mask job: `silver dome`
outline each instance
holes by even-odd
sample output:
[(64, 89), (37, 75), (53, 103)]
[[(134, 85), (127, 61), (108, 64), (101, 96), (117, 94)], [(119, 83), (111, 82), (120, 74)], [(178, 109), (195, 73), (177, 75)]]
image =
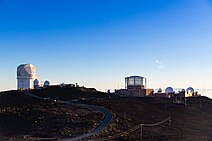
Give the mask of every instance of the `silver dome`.
[(34, 83), (34, 86), (36, 86), (40, 85), (40, 83), (38, 79), (35, 79), (33, 83)]
[(50, 82), (49, 81), (45, 81), (44, 84), (44, 86), (49, 86), (50, 84)]
[(174, 89), (171, 87), (167, 87), (165, 90), (166, 95), (167, 94), (172, 93), (174, 93)]
[(189, 87), (185, 90), (190, 93), (194, 93), (194, 89), (191, 87)]

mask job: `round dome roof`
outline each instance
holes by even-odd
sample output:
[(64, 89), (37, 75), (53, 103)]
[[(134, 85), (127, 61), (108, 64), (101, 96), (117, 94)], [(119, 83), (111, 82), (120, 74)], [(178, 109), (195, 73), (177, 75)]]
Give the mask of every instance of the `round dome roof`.
[(185, 92), (185, 89), (182, 89), (181, 92)]
[(44, 86), (49, 86), (50, 84), (50, 82), (49, 81), (45, 81), (44, 84)]
[(39, 80), (37, 79), (35, 79), (33, 83), (34, 83), (35, 86), (38, 86), (39, 84)]
[(166, 95), (167, 94), (172, 93), (174, 93), (174, 91), (172, 87), (167, 87), (165, 90)]
[(17, 78), (28, 78), (28, 79), (36, 77), (35, 76), (36, 68), (31, 64), (23, 64), (19, 66), (18, 65), (17, 72)]
[(124, 77), (126, 78), (124, 79), (134, 78), (138, 78), (145, 79), (145, 77), (135, 75), (135, 76)]
[(188, 92), (193, 93), (194, 91), (195, 90), (191, 87), (190, 87), (185, 90)]
[(158, 90), (158, 93), (162, 93), (162, 89), (160, 87)]

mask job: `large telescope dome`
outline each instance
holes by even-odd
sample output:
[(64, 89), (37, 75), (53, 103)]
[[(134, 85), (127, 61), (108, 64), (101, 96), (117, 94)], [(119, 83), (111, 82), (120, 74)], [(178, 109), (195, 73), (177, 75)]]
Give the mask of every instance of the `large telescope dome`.
[(23, 64), (19, 66), (18, 65), (17, 72), (17, 79), (24, 78), (28, 79), (32, 79), (35, 78), (36, 68), (31, 64)]

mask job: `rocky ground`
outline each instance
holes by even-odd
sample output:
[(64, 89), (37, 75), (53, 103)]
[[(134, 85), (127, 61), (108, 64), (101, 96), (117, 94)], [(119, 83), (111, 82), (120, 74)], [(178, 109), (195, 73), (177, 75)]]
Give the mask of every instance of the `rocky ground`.
[[(159, 122), (167, 118), (167, 117), (171, 117), (171, 121), (163, 124), (159, 126), (149, 127), (143, 127), (143, 135), (142, 139), (145, 140), (158, 141), (156, 140), (165, 141), (174, 141), (178, 140), (191, 141), (198, 141), (203, 140), (208, 141), (212, 140), (212, 100), (204, 97), (200, 97), (198, 98), (188, 98), (187, 101), (188, 102), (187, 106), (174, 104), (170, 99), (156, 98), (116, 98), (108, 100), (94, 101), (92, 102), (106, 107), (113, 112), (114, 119), (111, 123), (99, 136), (100, 138), (104, 138), (108, 139), (108, 136), (113, 136), (119, 133), (122, 133), (134, 127), (139, 124), (150, 124)], [(140, 129), (137, 130), (120, 138), (116, 138), (116, 140), (139, 140), (140, 136)]]
[[(113, 115), (113, 120), (101, 133), (92, 138), (92, 140), (111, 140), (108, 136), (113, 136), (128, 130), (142, 123), (148, 123), (147, 124), (159, 122), (170, 116), (171, 118), (171, 123), (167, 122), (158, 126), (152, 127), (143, 127), (142, 139), (149, 141), (176, 141), (180, 140), (187, 141), (208, 141), (212, 140), (212, 100), (205, 97), (191, 98), (187, 98), (187, 106), (184, 105), (174, 104), (171, 99), (157, 98), (136, 98), (118, 97), (113, 94), (109, 94), (98, 92), (94, 89), (78, 88), (61, 88), (56, 86), (42, 90), (32, 91), (30, 92), (40, 96), (66, 100), (69, 99), (81, 99), (77, 102), (81, 102), (94, 105), (100, 105), (105, 107), (111, 111)], [(79, 134), (85, 133), (92, 129), (100, 122), (103, 117), (100, 113), (79, 107), (69, 105), (65, 105), (39, 100), (25, 96), (22, 92), (18, 91), (0, 92), (0, 140), (57, 140), (71, 136), (75, 136)], [(140, 136), (140, 129), (138, 129), (129, 134), (118, 137), (113, 140), (139, 140)]]
[(23, 92), (13, 91), (8, 92), (0, 93), (0, 140), (16, 140), (14, 141), (21, 140), (19, 141), (28, 140), (56, 140), (67, 137), (71, 136), (75, 136), (81, 134), (86, 133), (94, 128), (100, 122), (103, 117), (103, 115), (94, 111), (93, 111), (79, 107), (67, 105), (53, 103), (35, 99), (24, 95), (23, 96)]

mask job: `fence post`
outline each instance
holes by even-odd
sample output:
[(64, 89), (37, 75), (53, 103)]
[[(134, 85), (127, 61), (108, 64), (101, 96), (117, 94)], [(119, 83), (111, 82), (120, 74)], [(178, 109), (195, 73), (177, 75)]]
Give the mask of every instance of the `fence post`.
[(184, 102), (184, 106), (187, 107), (187, 99), (185, 97)]
[(169, 127), (171, 123), (171, 117), (169, 117)]
[(143, 124), (140, 124), (140, 140), (142, 141), (142, 128)]

